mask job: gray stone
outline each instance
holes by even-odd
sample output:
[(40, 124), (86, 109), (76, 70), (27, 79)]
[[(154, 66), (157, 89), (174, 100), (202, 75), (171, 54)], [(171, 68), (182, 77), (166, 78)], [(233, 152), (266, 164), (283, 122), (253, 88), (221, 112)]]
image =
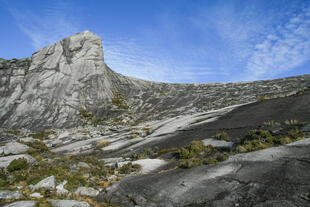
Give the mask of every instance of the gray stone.
[(28, 143), (26, 142), (32, 143), (36, 141), (40, 141), (40, 140), (32, 138), (33, 137), (26, 137), (24, 138), (20, 138), (19, 141), (21, 142), (25, 142)]
[(51, 177), (48, 177), (42, 180), (38, 183), (35, 186), (34, 184), (33, 190), (44, 189), (54, 190), (55, 188), (55, 177), (53, 176), (49, 176)]
[(37, 198), (43, 198), (43, 196), (39, 193), (38, 192), (30, 194), (30, 197)]
[(15, 192), (7, 190), (1, 190), (0, 193), (0, 200), (12, 200), (23, 199), (24, 197), (23, 195), (17, 192)]
[(75, 194), (82, 196), (90, 197), (94, 197), (98, 195), (99, 193), (99, 191), (93, 188), (89, 187), (79, 187), (75, 192)]
[(12, 161), (16, 159), (23, 158), (27, 160), (29, 164), (30, 163), (36, 162), (35, 161), (35, 159), (31, 156), (27, 154), (23, 155), (14, 155), (10, 156), (0, 157), (0, 168), (3, 167), (3, 168), (7, 168)]
[(27, 145), (21, 144), (17, 142), (12, 142), (5, 144), (5, 146), (3, 147), (3, 151), (4, 155), (12, 155), (21, 154), (27, 151), (30, 148)]
[(65, 180), (64, 182), (56, 186), (56, 191), (57, 195), (66, 195), (70, 192), (68, 190), (63, 187), (66, 185), (67, 181)]
[(90, 167), (87, 163), (83, 162), (79, 162), (77, 166), (83, 168), (90, 168)]
[(206, 146), (210, 145), (216, 148), (227, 149), (231, 148), (232, 147), (234, 143), (232, 142), (221, 140), (214, 139), (210, 138), (211, 139), (206, 139), (202, 140), (205, 146), (206, 144)]
[(92, 207), (86, 202), (81, 202), (73, 200), (51, 200), (51, 204), (55, 207)]
[(3, 207), (35, 207), (36, 205), (36, 201), (18, 201), (13, 203), (7, 204)]
[[(211, 110), (239, 104), (252, 102), (263, 96), (274, 97), (284, 96), (292, 94), (299, 90), (307, 88), (310, 82), (310, 75), (299, 76), (282, 79), (264, 81), (248, 82), (200, 84), (181, 84), (159, 83), (123, 76), (113, 71), (105, 64), (102, 49), (102, 42), (100, 37), (88, 31), (86, 31), (66, 38), (50, 46), (45, 47), (33, 54), (32, 57), (19, 60), (8, 60), (0, 59), (0, 106), (1, 110), (0, 117), (0, 126), (8, 128), (15, 127), (23, 127), (35, 129), (39, 126), (48, 128), (55, 127), (59, 128), (77, 126), (81, 124), (79, 113), (81, 106), (86, 109), (103, 115), (114, 114), (125, 115), (128, 111), (110, 103), (114, 96), (112, 91), (116, 90), (122, 93), (126, 99), (127, 104), (131, 106), (133, 111), (138, 112), (136, 117), (150, 117), (156, 119)], [(133, 121), (126, 116), (121, 117), (127, 123)], [(143, 131), (147, 138), (149, 131)]]

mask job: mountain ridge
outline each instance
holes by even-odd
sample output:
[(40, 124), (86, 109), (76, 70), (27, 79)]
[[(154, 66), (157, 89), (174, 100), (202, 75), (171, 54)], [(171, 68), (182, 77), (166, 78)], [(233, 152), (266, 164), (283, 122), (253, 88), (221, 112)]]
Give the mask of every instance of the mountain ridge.
[[(143, 80), (137, 78), (127, 77), (115, 72), (106, 65), (104, 61), (101, 38), (88, 30), (63, 39), (53, 45), (45, 47), (34, 53), (31, 58), (5, 60), (0, 58), (0, 73), (2, 77), (0, 83), (0, 107), (5, 110), (0, 111), (0, 126), (14, 128), (24, 127), (33, 129), (38, 127), (47, 128), (53, 128), (72, 127), (81, 124), (79, 110), (86, 110), (98, 116), (103, 117), (111, 113), (112, 101), (116, 92), (122, 95), (131, 112), (136, 113), (136, 119), (155, 119), (162, 118), (164, 114), (169, 117), (184, 114), (207, 111), (233, 105), (256, 101), (258, 98), (267, 96), (270, 98), (291, 95), (310, 86), (310, 75), (298, 76), (280, 79), (249, 82), (223, 83), (189, 84), (156, 82)], [(128, 113), (128, 110), (119, 110), (119, 114)]]

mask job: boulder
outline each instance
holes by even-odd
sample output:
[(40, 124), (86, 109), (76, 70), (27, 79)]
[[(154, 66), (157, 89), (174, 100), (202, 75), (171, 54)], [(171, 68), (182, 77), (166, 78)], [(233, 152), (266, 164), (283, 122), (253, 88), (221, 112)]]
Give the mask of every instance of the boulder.
[(79, 162), (77, 166), (83, 168), (90, 168), (90, 167), (87, 163), (83, 162)]
[(41, 198), (45, 197), (43, 196), (39, 193), (35, 192), (37, 193), (34, 193), (30, 194), (30, 197), (35, 198)]
[(55, 188), (55, 177), (53, 176), (49, 176), (51, 177), (48, 177), (42, 180), (38, 183), (35, 186), (34, 184), (33, 190), (43, 189), (54, 190)]
[(23, 195), (17, 192), (6, 190), (1, 190), (0, 193), (0, 200), (12, 200), (23, 199), (24, 197)]
[(97, 196), (99, 193), (99, 191), (93, 188), (89, 187), (79, 187), (75, 192), (75, 194), (82, 196), (93, 197)]
[(91, 205), (86, 202), (81, 202), (74, 200), (51, 200), (51, 203), (53, 207), (91, 207)]
[(63, 187), (66, 185), (67, 181), (65, 180), (64, 182), (56, 186), (56, 191), (57, 195), (66, 195), (70, 192), (68, 190)]
[(216, 148), (224, 149), (228, 149), (232, 147), (234, 143), (232, 142), (221, 140), (213, 139), (212, 138), (208, 139), (202, 140), (205, 146), (206, 144), (206, 146), (210, 145)]
[(10, 156), (0, 157), (0, 168), (7, 168), (12, 161), (16, 159), (23, 158), (27, 160), (29, 164), (30, 163), (31, 163), (35, 162), (35, 158), (34, 158), (31, 156), (27, 154), (22, 154), (24, 155), (14, 155)]
[(7, 204), (3, 207), (35, 207), (36, 205), (36, 201), (18, 201), (13, 203)]
[(6, 144), (4, 144), (6, 145), (2, 147), (3, 151), (2, 155), (6, 156), (9, 155), (14, 155), (21, 154), (27, 151), (30, 148), (27, 145), (21, 144), (17, 142), (11, 142)]

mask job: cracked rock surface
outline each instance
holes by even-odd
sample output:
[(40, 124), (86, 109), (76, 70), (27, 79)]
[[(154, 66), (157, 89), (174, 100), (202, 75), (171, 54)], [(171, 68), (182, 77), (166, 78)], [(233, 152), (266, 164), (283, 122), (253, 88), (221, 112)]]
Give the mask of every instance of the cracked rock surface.
[(310, 79), (309, 75), (274, 80), (234, 83), (190, 84), (175, 84), (152, 82), (123, 76), (113, 71), (105, 64), (103, 55), (101, 38), (89, 31), (85, 31), (64, 39), (51, 46), (45, 47), (33, 54), (31, 58), (7, 60), (0, 59), (0, 109), (0, 126), (12, 128), (24, 127), (33, 129), (44, 128), (56, 128), (71, 127), (80, 125), (79, 110), (86, 109), (97, 115), (104, 116), (111, 114), (111, 107), (110, 103), (115, 90), (122, 94), (133, 112), (137, 113), (139, 119), (154, 120), (165, 117), (172, 117), (184, 114), (191, 114), (197, 112), (203, 112), (228, 106), (256, 101), (258, 98), (266, 96), (270, 98), (290, 95), (309, 87)]
[(299, 207), (310, 206), (310, 75), (306, 75), (272, 80), (230, 83), (180, 84), (153, 82), (124, 76), (115, 72), (104, 63), (101, 38), (88, 30), (66, 38), (50, 46), (45, 47), (33, 54), (31, 58), (6, 60), (0, 58), (0, 206), (36, 206), (75, 207), (108, 206), (135, 207), (139, 206), (152, 207), (188, 206), (203, 207), (266, 207)]

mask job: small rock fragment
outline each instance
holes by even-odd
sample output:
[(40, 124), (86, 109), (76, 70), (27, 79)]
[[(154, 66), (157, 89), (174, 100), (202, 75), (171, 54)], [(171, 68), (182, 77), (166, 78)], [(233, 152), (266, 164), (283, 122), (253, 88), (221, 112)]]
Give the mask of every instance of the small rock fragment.
[(89, 187), (79, 187), (75, 192), (75, 194), (82, 196), (93, 197), (97, 196), (99, 193), (99, 191), (93, 188)]
[(54, 190), (55, 188), (55, 177), (53, 176), (49, 176), (51, 177), (48, 177), (42, 180), (38, 183), (35, 186), (34, 184), (33, 190), (43, 189)]
[(43, 198), (43, 196), (39, 193), (35, 192), (37, 193), (34, 193), (30, 194), (30, 197), (37, 198)]
[(4, 206), (5, 207), (35, 207), (36, 205), (36, 201), (16, 201), (18, 202), (11, 203)]
[(51, 200), (51, 203), (53, 207), (91, 207), (89, 206), (91, 205), (86, 202), (81, 202), (74, 200)]
[(63, 187), (67, 184), (67, 183), (66, 179), (64, 182), (56, 186), (57, 192), (56, 190), (57, 195), (66, 195), (70, 192), (68, 190)]
[(6, 190), (1, 190), (0, 193), (0, 200), (10, 200), (23, 199), (24, 197), (23, 195), (17, 192)]

